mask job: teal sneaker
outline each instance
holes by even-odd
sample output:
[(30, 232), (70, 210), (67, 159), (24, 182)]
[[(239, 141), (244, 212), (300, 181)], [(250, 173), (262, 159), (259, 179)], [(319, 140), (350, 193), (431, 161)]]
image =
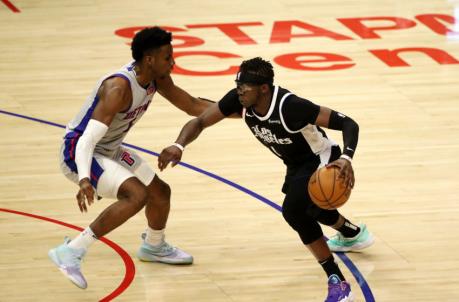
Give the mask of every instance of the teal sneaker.
[[(189, 254), (182, 250), (176, 247), (172, 246), (163, 239), (162, 243), (156, 246), (151, 245), (143, 241), (137, 253), (137, 257), (142, 261), (151, 262), (159, 262), (169, 264), (193, 264), (193, 257)], [(145, 234), (142, 234), (142, 239), (145, 239)]]
[(53, 249), (49, 250), (48, 255), (51, 260), (67, 278), (80, 288), (85, 289), (87, 288), (87, 283), (85, 279), (80, 270), (81, 262), (86, 252), (84, 249), (74, 249), (67, 246), (70, 241), (69, 237), (65, 237), (64, 243)]
[(344, 252), (355, 251), (363, 249), (370, 246), (374, 243), (374, 239), (372, 234), (368, 230), (365, 224), (359, 224), (360, 232), (354, 237), (349, 238), (345, 237), (339, 232), (328, 240), (327, 243), (329, 247), (332, 252)]

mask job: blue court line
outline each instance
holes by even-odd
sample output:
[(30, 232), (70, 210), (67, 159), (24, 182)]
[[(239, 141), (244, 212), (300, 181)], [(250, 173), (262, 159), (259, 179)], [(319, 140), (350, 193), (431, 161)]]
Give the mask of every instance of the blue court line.
[[(282, 209), (281, 206), (254, 192), (227, 179), (189, 164), (180, 161), (178, 164), (187, 168), (215, 179), (235, 188), (259, 200), (277, 210), (281, 213)], [(335, 253), (348, 268), (354, 277), (360, 287), (366, 302), (375, 302), (375, 299), (369, 286), (365, 279), (353, 262), (347, 257), (345, 253)], [(44, 120), (15, 113), (2, 110), (0, 110), (0, 113), (33, 121), (57, 127), (61, 128), (65, 128), (65, 126)], [(133, 145), (127, 143), (123, 143), (125, 146), (157, 157), (159, 154), (155, 152)]]

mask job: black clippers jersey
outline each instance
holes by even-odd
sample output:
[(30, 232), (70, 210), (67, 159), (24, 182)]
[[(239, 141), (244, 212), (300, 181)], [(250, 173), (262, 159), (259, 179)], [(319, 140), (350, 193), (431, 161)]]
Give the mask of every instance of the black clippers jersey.
[[(265, 116), (259, 116), (250, 108), (246, 109), (242, 108), (242, 116), (255, 137), (265, 146), (288, 165), (303, 163), (309, 161), (317, 161), (319, 156), (321, 162), (327, 162), (330, 152), (330, 147), (337, 144), (328, 139), (324, 131), (317, 126), (312, 124), (317, 116), (319, 107), (316, 105), (304, 99), (299, 98), (287, 90), (275, 85), (271, 102), (268, 112)], [(305, 111), (304, 117), (301, 128), (293, 130), (287, 126), (293, 124), (289, 122), (289, 112), (290, 108), (295, 109), (295, 117), (302, 116), (301, 110)], [(220, 102), (232, 103), (232, 108), (237, 108), (236, 102), (241, 106), (236, 93), (231, 94), (229, 93)], [(281, 109), (289, 102), (296, 102), (295, 106), (289, 106), (287, 111)], [(225, 116), (231, 113), (221, 109), (228, 106), (224, 104), (220, 104), (220, 109)], [(308, 109), (317, 111), (313, 116), (307, 114)]]

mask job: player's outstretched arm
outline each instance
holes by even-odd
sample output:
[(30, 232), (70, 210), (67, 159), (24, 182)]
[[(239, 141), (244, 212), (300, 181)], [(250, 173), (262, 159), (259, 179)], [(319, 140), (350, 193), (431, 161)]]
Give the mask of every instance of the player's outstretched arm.
[(185, 146), (186, 146), (197, 138), (205, 128), (209, 127), (225, 118), (225, 115), (221, 112), (217, 103), (216, 103), (211, 106), (198, 117), (191, 120), (185, 124), (174, 144), (162, 150), (162, 151), (158, 158), (158, 167), (161, 171), (167, 167), (170, 162), (172, 167), (176, 165), (181, 159)]
[(202, 113), (215, 102), (207, 99), (198, 97), (198, 98), (191, 96), (189, 93), (177, 86), (175, 84), (170, 76), (168, 76), (157, 80), (158, 92), (165, 98), (175, 106), (181, 110), (192, 116), (198, 116)]

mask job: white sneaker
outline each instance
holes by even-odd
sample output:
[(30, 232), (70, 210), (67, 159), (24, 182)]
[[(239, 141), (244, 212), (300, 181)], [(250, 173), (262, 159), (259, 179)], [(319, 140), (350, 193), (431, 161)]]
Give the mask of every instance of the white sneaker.
[[(137, 253), (137, 257), (142, 261), (153, 262), (159, 262), (169, 264), (193, 264), (193, 258), (191, 255), (180, 249), (172, 246), (163, 240), (159, 245), (154, 246), (147, 243), (143, 241)], [(142, 238), (145, 239), (145, 234), (142, 234)]]
[(84, 277), (81, 272), (80, 268), (81, 262), (86, 252), (84, 249), (74, 249), (67, 246), (70, 241), (69, 237), (65, 237), (64, 243), (53, 249), (49, 250), (48, 255), (51, 260), (67, 278), (80, 288), (85, 289), (87, 288), (87, 283)]

